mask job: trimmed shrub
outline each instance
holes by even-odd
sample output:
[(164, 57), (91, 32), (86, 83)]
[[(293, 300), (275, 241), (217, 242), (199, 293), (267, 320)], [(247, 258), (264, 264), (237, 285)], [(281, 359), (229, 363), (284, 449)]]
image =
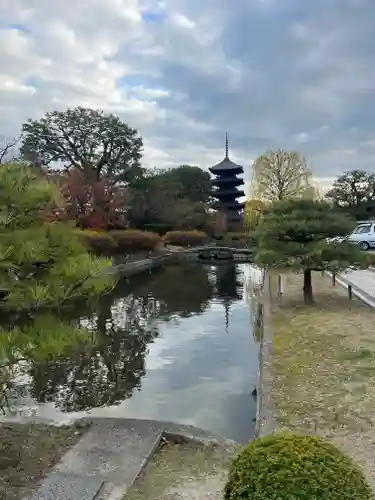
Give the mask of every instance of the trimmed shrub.
[(115, 242), (116, 246), (116, 252), (128, 252), (146, 250), (150, 251), (155, 249), (161, 242), (161, 238), (158, 234), (151, 232), (136, 230), (129, 229), (127, 230), (119, 230), (111, 231), (110, 234)]
[(178, 246), (197, 246), (206, 244), (210, 240), (208, 236), (205, 232), (196, 230), (190, 231), (170, 231), (165, 234), (163, 239), (165, 243)]
[(108, 255), (114, 252), (116, 247), (116, 243), (108, 232), (91, 230), (77, 230), (77, 234), (78, 234), (82, 242), (86, 247), (90, 251), (96, 254), (106, 254)]
[(317, 500), (371, 500), (372, 492), (359, 468), (337, 448), (317, 437), (309, 436), (303, 436), (287, 433), (285, 434), (276, 434), (254, 440), (239, 454), (232, 464), (224, 493), (224, 500)]
[(247, 236), (246, 233), (242, 232), (229, 232), (224, 236), (227, 238), (231, 240), (238, 241), (247, 240)]
[(154, 223), (156, 224), (145, 224), (144, 226), (144, 230), (152, 232), (160, 234), (158, 235), (163, 235), (167, 232), (171, 230), (172, 228), (170, 224), (158, 223)]

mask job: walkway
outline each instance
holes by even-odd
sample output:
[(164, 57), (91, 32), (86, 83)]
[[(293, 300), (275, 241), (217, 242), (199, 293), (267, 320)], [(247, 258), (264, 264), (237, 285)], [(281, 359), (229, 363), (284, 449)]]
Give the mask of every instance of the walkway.
[(98, 418), (88, 421), (92, 423), (90, 429), (72, 449), (65, 454), (63, 458), (52, 470), (30, 500), (121, 500), (152, 456), (162, 437), (178, 442), (198, 442), (231, 449), (236, 447), (238, 443), (222, 438), (218, 438), (205, 431), (190, 426), (147, 420), (123, 419), (111, 418), (105, 419)]
[(351, 271), (340, 274), (337, 280), (338, 282), (343, 281), (343, 285), (351, 284), (353, 287), (353, 293), (366, 302), (369, 306), (375, 307), (375, 270), (367, 269), (369, 270), (361, 270)]

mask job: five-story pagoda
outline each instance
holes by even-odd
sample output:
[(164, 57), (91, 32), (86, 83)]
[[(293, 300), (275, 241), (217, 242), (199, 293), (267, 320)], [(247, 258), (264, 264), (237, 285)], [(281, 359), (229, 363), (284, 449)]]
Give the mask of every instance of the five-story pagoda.
[(227, 217), (229, 223), (234, 223), (242, 221), (242, 213), (245, 203), (239, 203), (238, 198), (243, 197), (245, 194), (243, 190), (238, 188), (244, 184), (243, 178), (238, 176), (239, 175), (243, 174), (244, 170), (242, 166), (233, 162), (229, 159), (228, 136), (226, 133), (226, 139), (225, 158), (219, 163), (208, 169), (215, 177), (212, 181), (213, 188), (212, 195), (216, 200), (214, 208), (224, 213)]

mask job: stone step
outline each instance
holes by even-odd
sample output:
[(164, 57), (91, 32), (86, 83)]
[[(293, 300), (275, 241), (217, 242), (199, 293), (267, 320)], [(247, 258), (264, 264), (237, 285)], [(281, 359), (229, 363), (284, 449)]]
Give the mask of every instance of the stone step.
[(134, 421), (128, 422), (115, 419), (108, 419), (101, 423), (93, 424), (91, 428), (73, 448), (66, 453), (62, 460), (42, 484), (31, 500), (89, 500), (110, 498), (114, 499), (121, 498), (131, 486), (152, 455), (160, 440), (163, 430), (160, 425), (145, 421)]

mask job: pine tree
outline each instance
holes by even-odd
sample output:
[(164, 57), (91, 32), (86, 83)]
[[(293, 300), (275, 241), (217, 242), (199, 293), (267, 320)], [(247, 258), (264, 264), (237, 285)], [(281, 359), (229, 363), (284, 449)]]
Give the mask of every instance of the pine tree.
[(0, 170), (0, 375), (0, 406), (2, 397), (6, 399), (6, 394), (14, 369), (20, 360), (30, 360), (45, 359), (60, 354), (74, 343), (89, 341), (88, 333), (64, 318), (64, 311), (72, 307), (77, 299), (91, 301), (95, 300), (112, 286), (111, 279), (105, 270), (111, 265), (110, 261), (89, 255), (76, 236), (75, 228), (68, 223), (49, 223), (45, 217), (59, 201), (59, 193), (56, 187), (36, 170), (21, 164), (5, 164)]
[(272, 268), (287, 269), (297, 272), (303, 272), (304, 276), (303, 294), (306, 303), (313, 303), (312, 276), (312, 271), (319, 270), (338, 272), (345, 270), (351, 267), (366, 267), (368, 259), (365, 253), (357, 247), (346, 242), (336, 243), (329, 242), (329, 238), (347, 235), (355, 226), (355, 221), (343, 214), (334, 210), (329, 204), (323, 201), (315, 201), (311, 199), (288, 199), (276, 202), (266, 211), (254, 235), (258, 242), (258, 252), (255, 260), (262, 266), (268, 266)]

